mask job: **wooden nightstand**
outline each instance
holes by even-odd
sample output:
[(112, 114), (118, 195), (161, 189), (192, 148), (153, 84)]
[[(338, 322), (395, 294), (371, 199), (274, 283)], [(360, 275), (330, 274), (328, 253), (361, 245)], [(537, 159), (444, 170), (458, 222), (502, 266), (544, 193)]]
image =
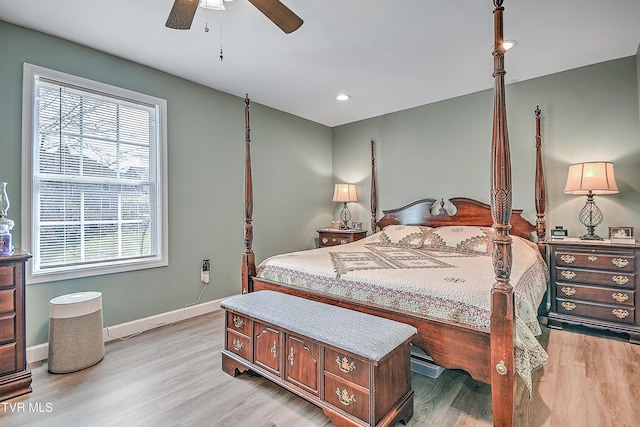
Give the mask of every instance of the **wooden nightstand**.
[(637, 292), (640, 288), (638, 275), (640, 268), (638, 261), (640, 257), (640, 245), (616, 244), (567, 240), (567, 241), (547, 241), (550, 251), (550, 288), (551, 308), (548, 316), (550, 328), (562, 329), (562, 322), (628, 334), (630, 343), (640, 344), (640, 317), (636, 314)]
[(347, 229), (348, 230), (332, 229), (321, 229), (317, 231), (319, 235), (319, 247), (327, 247), (354, 242), (366, 237), (367, 231)]

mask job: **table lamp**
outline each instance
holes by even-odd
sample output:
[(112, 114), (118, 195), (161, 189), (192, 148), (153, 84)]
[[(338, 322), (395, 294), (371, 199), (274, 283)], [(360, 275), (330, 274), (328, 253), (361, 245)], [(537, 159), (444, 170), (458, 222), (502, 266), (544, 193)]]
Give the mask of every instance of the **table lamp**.
[(336, 184), (334, 189), (333, 202), (343, 202), (343, 207), (340, 213), (340, 218), (342, 222), (340, 229), (348, 229), (348, 223), (351, 218), (351, 215), (347, 205), (348, 202), (357, 202), (356, 188), (354, 184)]
[(571, 194), (587, 195), (587, 201), (584, 207), (579, 211), (579, 219), (581, 223), (587, 227), (587, 233), (579, 238), (583, 240), (604, 240), (594, 233), (595, 227), (603, 222), (603, 215), (600, 209), (596, 205), (594, 201), (594, 195), (599, 194), (614, 194), (619, 193), (615, 179), (613, 163), (607, 162), (586, 162), (570, 165), (564, 193)]

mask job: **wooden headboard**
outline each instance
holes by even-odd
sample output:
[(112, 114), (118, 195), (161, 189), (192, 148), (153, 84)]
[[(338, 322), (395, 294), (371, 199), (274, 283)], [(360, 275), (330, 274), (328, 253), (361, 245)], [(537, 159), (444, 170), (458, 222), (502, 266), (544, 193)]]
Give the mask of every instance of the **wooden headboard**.
[[(422, 225), (432, 227), (459, 225), (471, 225), (492, 227), (494, 223), (491, 213), (491, 207), (487, 204), (473, 199), (457, 197), (448, 200), (456, 207), (455, 215), (433, 213), (434, 209), (433, 204), (437, 206), (444, 203), (433, 199), (420, 199), (398, 209), (383, 210), (383, 216), (377, 224), (380, 229), (388, 225), (398, 224), (409, 225)], [(536, 228), (521, 216), (522, 210), (513, 209), (510, 222), (512, 227), (509, 233), (529, 239), (531, 234)], [(439, 206), (434, 210), (438, 212)]]

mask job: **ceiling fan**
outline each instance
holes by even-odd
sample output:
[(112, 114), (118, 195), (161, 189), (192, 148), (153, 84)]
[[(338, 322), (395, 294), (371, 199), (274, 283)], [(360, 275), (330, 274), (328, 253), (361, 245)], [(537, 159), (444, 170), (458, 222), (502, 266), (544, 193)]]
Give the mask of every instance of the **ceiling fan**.
[[(288, 34), (296, 30), (303, 24), (303, 20), (299, 17), (286, 6), (278, 0), (247, 0), (252, 4), (284, 32)], [(175, 0), (166, 23), (166, 27), (177, 29), (190, 29), (193, 20), (200, 0)], [(219, 0), (220, 9), (225, 9), (222, 5), (222, 0)], [(201, 0), (205, 4), (207, 0)], [(206, 4), (202, 7), (207, 7)]]

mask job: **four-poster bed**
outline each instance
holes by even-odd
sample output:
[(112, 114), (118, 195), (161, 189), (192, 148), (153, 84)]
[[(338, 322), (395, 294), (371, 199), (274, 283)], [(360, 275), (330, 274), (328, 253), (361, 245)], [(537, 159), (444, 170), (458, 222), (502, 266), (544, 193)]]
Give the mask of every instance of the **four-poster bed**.
[[(360, 298), (354, 297), (353, 291), (332, 293), (280, 281), (269, 276), (259, 277), (261, 271), (269, 270), (268, 266), (256, 268), (252, 247), (253, 233), (252, 226), (253, 198), (250, 148), (249, 99), (245, 99), (246, 128), (245, 201), (244, 253), (242, 263), (242, 293), (264, 290), (275, 290), (399, 321), (413, 326), (419, 331), (413, 342), (424, 350), (442, 367), (466, 370), (473, 378), (491, 385), (494, 424), (498, 426), (513, 425), (515, 409), (516, 358), (521, 356), (516, 343), (527, 339), (515, 333), (522, 330), (516, 315), (516, 306), (523, 305), (521, 294), (537, 294), (525, 303), (529, 306), (540, 302), (540, 288), (534, 288), (532, 276), (544, 276), (542, 287), (546, 288), (546, 268), (538, 250), (543, 253), (545, 232), (544, 215), (545, 203), (540, 140), (540, 111), (536, 108), (536, 170), (535, 191), (537, 218), (535, 227), (520, 217), (521, 211), (512, 209), (511, 171), (504, 88), (504, 53), (502, 27), (503, 0), (494, 0), (494, 71), (495, 87), (492, 146), (490, 205), (466, 198), (449, 199), (457, 210), (454, 216), (434, 212), (438, 202), (434, 199), (423, 199), (398, 209), (384, 211), (384, 216), (377, 222), (377, 205), (374, 148), (371, 144), (371, 186), (372, 230), (389, 230), (386, 236), (375, 235), (360, 241), (377, 254), (373, 263), (378, 262), (385, 242), (407, 251), (420, 252), (422, 245), (433, 245), (419, 263), (432, 262), (441, 266), (436, 258), (444, 253), (448, 256), (458, 250), (447, 246), (441, 230), (479, 234), (466, 240), (475, 244), (486, 238), (486, 250), (466, 247), (463, 254), (456, 253), (455, 257), (468, 255), (476, 262), (480, 259), (491, 259), (490, 295), (486, 290), (488, 309), (479, 315), (487, 324), (460, 321), (457, 313), (452, 320), (435, 316), (424, 307), (411, 309), (397, 303), (385, 306), (370, 295)], [(405, 236), (408, 240), (396, 241), (388, 237), (396, 224), (401, 233), (407, 226), (423, 228), (409, 230), (419, 234), (420, 243), (414, 246), (405, 244), (415, 236)], [(513, 259), (534, 246), (525, 242), (535, 230), (539, 245), (534, 251), (537, 258), (522, 266), (522, 258)], [(334, 253), (332, 260), (338, 280), (356, 270), (346, 267), (341, 272), (337, 265), (348, 266), (349, 253), (338, 261)], [(532, 370), (545, 363), (546, 352), (535, 349), (533, 357)], [(518, 285), (523, 283), (518, 300), (511, 281), (513, 272)], [(434, 267), (428, 275), (446, 274)], [(335, 280), (325, 287), (340, 288)], [(307, 252), (322, 251), (331, 254), (331, 247)], [(459, 282), (467, 280), (461, 277), (454, 278)]]

